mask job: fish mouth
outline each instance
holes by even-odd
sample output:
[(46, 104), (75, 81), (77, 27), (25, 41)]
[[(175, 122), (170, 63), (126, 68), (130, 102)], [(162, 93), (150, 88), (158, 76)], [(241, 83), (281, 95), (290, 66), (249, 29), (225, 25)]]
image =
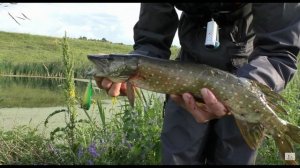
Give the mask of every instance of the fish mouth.
[(87, 56), (89, 60), (95, 64), (95, 68), (90, 72), (89, 71), (89, 75), (101, 76), (105, 75), (109, 73), (109, 59), (110, 59), (112, 58), (108, 55), (89, 55)]
[[(131, 54), (89, 54), (91, 55), (87, 55), (88, 59), (95, 64), (95, 68), (88, 74), (101, 77), (113, 77), (130, 76), (133, 71), (137, 68), (137, 55)], [(120, 71), (115, 71), (119, 69), (123, 69)]]
[(92, 55), (87, 55), (88, 59), (96, 65), (95, 69), (91, 73), (98, 73), (95, 75), (107, 75), (109, 72), (110, 66), (110, 62), (111, 62), (120, 58), (122, 58), (126, 57), (125, 55), (105, 54), (96, 54)]

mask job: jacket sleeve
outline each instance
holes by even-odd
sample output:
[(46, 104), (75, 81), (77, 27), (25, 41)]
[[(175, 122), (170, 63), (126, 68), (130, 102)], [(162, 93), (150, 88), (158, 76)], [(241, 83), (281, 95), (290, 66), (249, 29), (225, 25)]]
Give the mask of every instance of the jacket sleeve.
[(299, 54), (300, 46), (300, 3), (264, 3), (262, 4), (253, 4), (252, 8), (253, 10), (253, 29), (256, 35), (253, 43), (254, 49), (249, 59), (249, 63), (237, 70), (237, 76), (244, 77), (258, 81), (269, 86), (274, 90), (278, 92), (284, 89), (288, 82), (290, 81), (297, 69), (297, 55)]
[(141, 54), (161, 58), (165, 59), (169, 59), (171, 53), (170, 50), (171, 45), (178, 26), (178, 17), (174, 7), (172, 4), (162, 3), (156, 3), (158, 4), (150, 3), (141, 3), (140, 13), (138, 22), (135, 25), (133, 30), (134, 32), (134, 40), (135, 44), (133, 46), (134, 51), (130, 52), (132, 53)]

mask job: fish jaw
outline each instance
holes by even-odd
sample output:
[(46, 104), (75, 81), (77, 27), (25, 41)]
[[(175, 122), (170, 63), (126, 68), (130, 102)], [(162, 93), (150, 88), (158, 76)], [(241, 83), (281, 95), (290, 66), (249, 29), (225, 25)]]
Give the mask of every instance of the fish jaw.
[(105, 77), (111, 80), (111, 81), (119, 83), (119, 82), (123, 82), (127, 80), (132, 76), (134, 76), (137, 70), (138, 64), (138, 58), (134, 56), (130, 55), (117, 55), (112, 54), (108, 55), (88, 55), (88, 59), (95, 64), (94, 68), (91, 73), (95, 76), (98, 77)]

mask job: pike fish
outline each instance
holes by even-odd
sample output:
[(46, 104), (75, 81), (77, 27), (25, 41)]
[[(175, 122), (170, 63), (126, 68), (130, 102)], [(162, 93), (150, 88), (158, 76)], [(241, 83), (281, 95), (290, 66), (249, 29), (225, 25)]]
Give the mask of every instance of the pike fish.
[[(283, 159), (285, 158), (285, 154), (294, 152), (292, 142), (300, 144), (300, 127), (292, 124), (287, 121), (280, 118), (276, 113), (283, 113), (287, 114), (286, 110), (278, 103), (285, 100), (279, 94), (273, 91), (267, 86), (252, 80), (236, 76), (230, 73), (202, 64), (191, 63), (160, 59), (141, 55), (129, 54), (122, 55), (120, 54), (112, 54), (108, 55), (88, 55), (88, 59), (95, 64), (94, 68), (93, 75), (100, 77), (105, 77), (114, 82), (125, 82), (127, 87), (127, 95), (132, 107), (134, 104), (134, 88), (136, 87), (155, 92), (167, 94), (175, 94), (180, 95), (186, 92), (190, 93), (196, 98), (201, 99), (200, 88), (209, 88), (216, 96), (228, 109), (235, 119), (237, 125), (245, 141), (251, 149), (257, 149), (260, 145), (265, 135), (269, 135), (273, 137)], [(286, 160), (286, 164), (298, 164), (296, 160)]]

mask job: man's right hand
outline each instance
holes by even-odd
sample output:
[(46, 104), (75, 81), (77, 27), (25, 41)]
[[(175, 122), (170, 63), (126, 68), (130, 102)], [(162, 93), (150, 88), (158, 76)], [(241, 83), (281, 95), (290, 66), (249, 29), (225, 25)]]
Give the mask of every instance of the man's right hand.
[(99, 77), (94, 76), (94, 78), (98, 87), (107, 91), (107, 94), (113, 97), (120, 96), (125, 96), (126, 94), (126, 84), (124, 83), (115, 83), (111, 81), (107, 78)]

